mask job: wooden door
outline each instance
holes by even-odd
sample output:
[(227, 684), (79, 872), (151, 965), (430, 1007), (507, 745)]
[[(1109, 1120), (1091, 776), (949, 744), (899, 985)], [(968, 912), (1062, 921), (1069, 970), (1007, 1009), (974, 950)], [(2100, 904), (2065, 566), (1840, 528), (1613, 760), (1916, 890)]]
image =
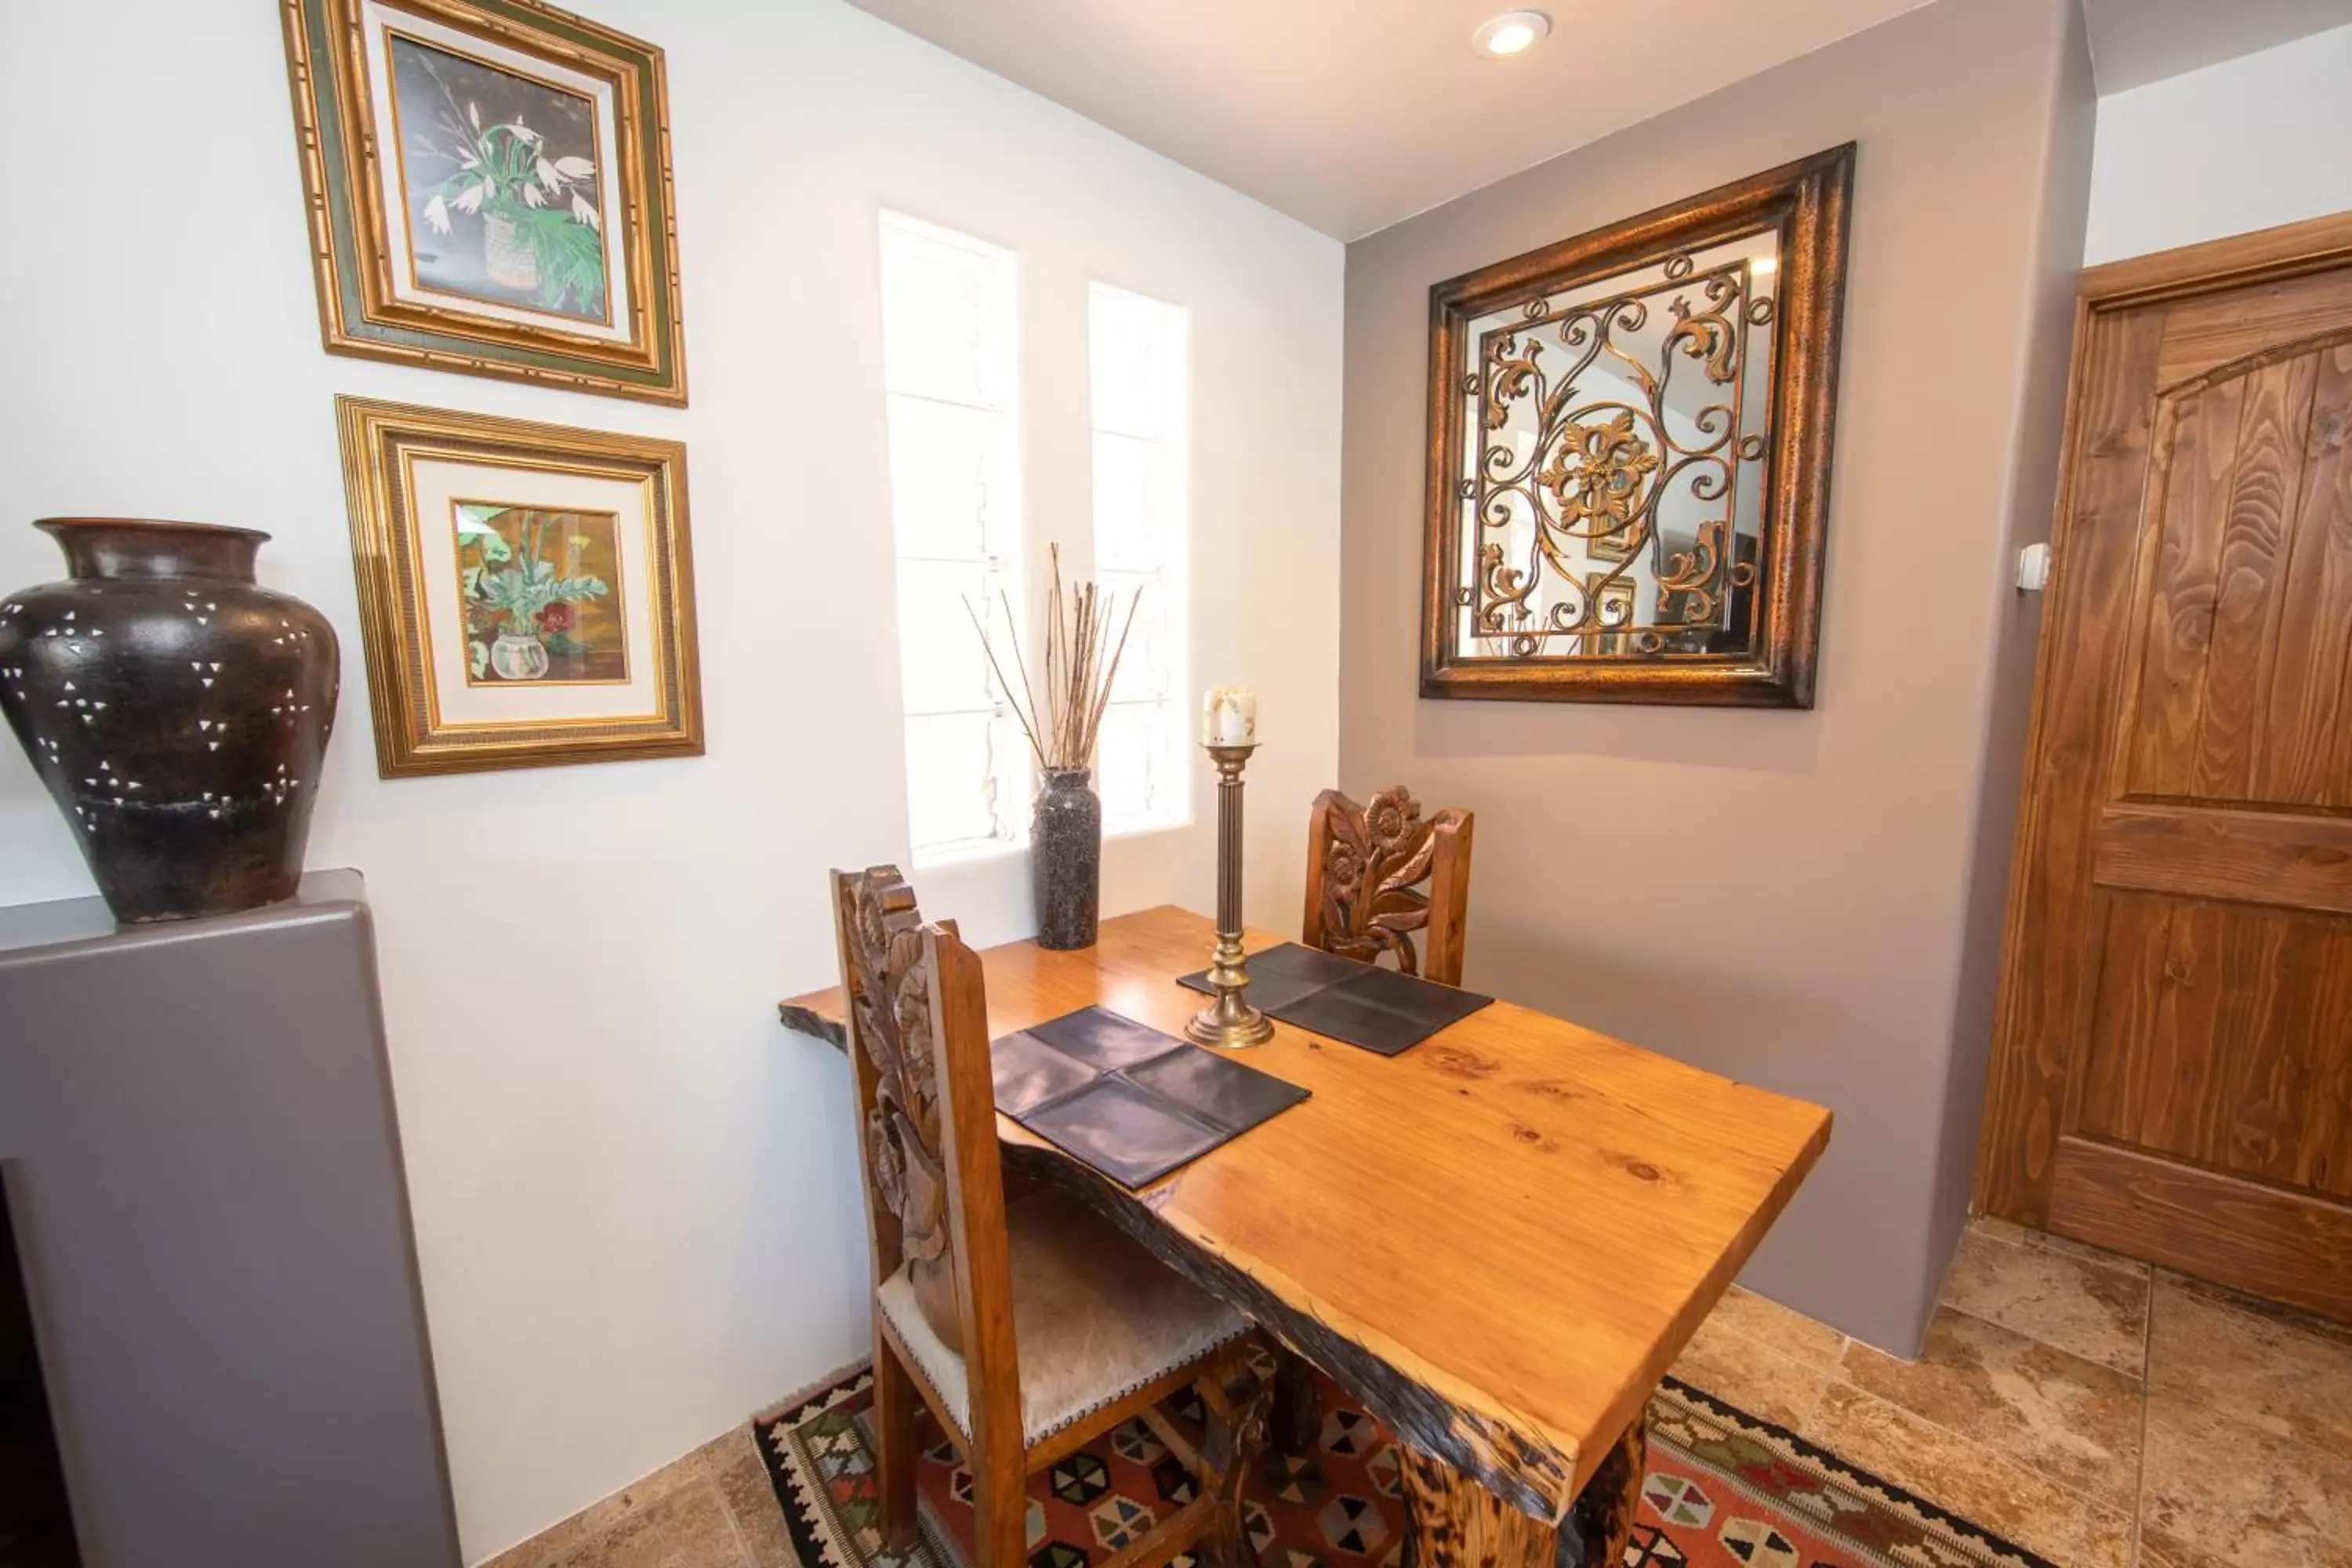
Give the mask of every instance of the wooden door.
[(2043, 632), (1978, 1194), (1982, 1209), (2341, 1317), (2352, 1318), (2352, 216), (2095, 269), (2084, 277), (2049, 612)]

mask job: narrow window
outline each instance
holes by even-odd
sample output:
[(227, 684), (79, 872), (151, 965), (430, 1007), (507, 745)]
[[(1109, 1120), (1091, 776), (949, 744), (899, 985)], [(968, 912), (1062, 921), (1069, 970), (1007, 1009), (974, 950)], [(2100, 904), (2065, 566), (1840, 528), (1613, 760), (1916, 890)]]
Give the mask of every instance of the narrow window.
[(1016, 265), (1008, 250), (887, 212), (881, 216), (881, 294), (911, 846), (917, 865), (1019, 840), (1030, 788), (1025, 743), (991, 670), (965, 605), (985, 607), (992, 635), (1002, 637), (1009, 595), (1013, 616), (1021, 615)]
[(1097, 783), (1108, 828), (1130, 831), (1189, 820), (1189, 754), (1186, 750), (1187, 534), (1188, 312), (1182, 308), (1097, 282), (1090, 288), (1091, 403), (1095, 575), (1122, 606), (1137, 594), (1141, 597), (1099, 737)]

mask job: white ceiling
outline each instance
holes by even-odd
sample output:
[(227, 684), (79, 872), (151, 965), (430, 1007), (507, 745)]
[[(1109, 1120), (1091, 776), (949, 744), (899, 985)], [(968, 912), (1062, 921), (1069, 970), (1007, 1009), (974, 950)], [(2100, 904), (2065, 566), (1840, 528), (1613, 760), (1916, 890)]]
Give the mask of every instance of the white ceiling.
[(2095, 72), (2101, 92), (2121, 91), (2337, 26), (2352, 25), (2352, 0), (2084, 0)]
[[(1705, 47), (1625, 47), (1621, 64), (1594, 68), (1621, 41), (1655, 37), (1656, 0), (854, 0), (864, 8), (1337, 237), (1355, 238), (1906, 10), (1919, 0), (1676, 0), (1674, 32)], [(1556, 26), (1548, 41), (1514, 60), (1489, 60), (1469, 47), (1473, 27), (1497, 12), (1530, 5), (1549, 11)]]
[[(1669, 51), (1619, 45), (1654, 35), (1656, 0), (853, 0), (865, 9), (1326, 232), (1351, 240), (1915, 7), (1924, 0), (1677, 0), (1674, 32), (1706, 46)], [(2103, 90), (2116, 90), (2352, 20), (2352, 0), (2085, 0)], [(1530, 4), (1550, 12), (1556, 26), (1550, 39), (1518, 58), (1494, 61), (1473, 53), (1467, 40), (1475, 25), (1500, 11)]]

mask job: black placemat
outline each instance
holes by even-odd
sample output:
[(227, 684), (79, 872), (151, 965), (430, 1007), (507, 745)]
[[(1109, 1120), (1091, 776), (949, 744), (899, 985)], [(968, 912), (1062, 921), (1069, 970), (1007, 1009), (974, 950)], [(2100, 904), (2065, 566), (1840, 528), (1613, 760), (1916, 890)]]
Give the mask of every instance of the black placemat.
[[(1385, 1056), (1395, 1056), (1490, 1004), (1492, 997), (1287, 942), (1249, 957), (1248, 1002), (1283, 1022)], [(1182, 985), (1207, 994), (1206, 970), (1181, 977)]]
[(1308, 1098), (1307, 1090), (1099, 1007), (1088, 1007), (992, 1042), (994, 1100), (998, 1110), (1121, 1184), (1139, 1189)]

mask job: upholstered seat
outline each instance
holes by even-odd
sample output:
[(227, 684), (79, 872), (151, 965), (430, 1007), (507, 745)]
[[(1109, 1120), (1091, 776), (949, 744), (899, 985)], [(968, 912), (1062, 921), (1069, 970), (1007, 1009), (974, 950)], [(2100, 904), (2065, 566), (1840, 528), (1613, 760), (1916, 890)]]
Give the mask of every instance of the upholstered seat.
[[(1008, 1206), (1013, 1315), (1025, 1442), (1032, 1445), (1247, 1332), (1244, 1317), (1176, 1275), (1079, 1199), (1048, 1188)], [(881, 1283), (877, 1297), (880, 1310), (966, 1435), (971, 1431), (969, 1382), (963, 1357), (945, 1345), (923, 1318), (903, 1268)]]

